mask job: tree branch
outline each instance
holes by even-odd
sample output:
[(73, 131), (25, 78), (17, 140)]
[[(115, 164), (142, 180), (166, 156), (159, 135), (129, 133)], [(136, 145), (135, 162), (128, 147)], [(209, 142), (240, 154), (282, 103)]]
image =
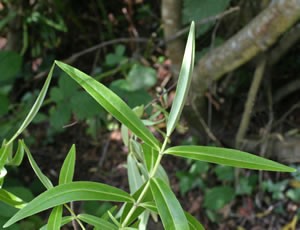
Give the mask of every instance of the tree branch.
[(248, 96), (242, 118), (236, 137), (236, 142), (235, 146), (236, 148), (240, 148), (241, 143), (244, 138), (247, 131), (252, 111), (255, 101), (256, 97), (261, 81), (263, 77), (266, 64), (266, 58), (262, 57), (255, 71), (254, 78), (253, 80), (249, 91)]
[[(281, 35), (291, 27), (300, 17), (300, 0), (278, 0), (273, 2), (257, 16), (246, 26), (235, 35), (224, 43), (224, 44), (205, 55), (196, 65), (194, 71), (193, 83), (191, 89), (190, 100), (195, 103), (200, 114), (205, 117), (206, 116), (205, 93), (207, 91), (209, 82), (216, 81), (220, 79), (225, 74), (239, 67), (260, 53), (265, 51), (277, 41)], [(194, 111), (189, 111), (189, 115), (195, 113)]]
[[(162, 16), (164, 33), (164, 37), (166, 38), (173, 37), (181, 28), (181, 19), (182, 1), (180, 0), (162, 0)], [(176, 39), (169, 42), (167, 44), (167, 49), (168, 55), (171, 59), (174, 70), (175, 73), (179, 72), (184, 52), (184, 42), (180, 39)]]

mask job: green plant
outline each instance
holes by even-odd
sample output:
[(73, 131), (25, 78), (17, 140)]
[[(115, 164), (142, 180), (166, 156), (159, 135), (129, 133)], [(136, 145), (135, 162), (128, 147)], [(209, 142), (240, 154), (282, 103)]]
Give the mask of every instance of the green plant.
[[(180, 117), (188, 92), (191, 81), (194, 62), (195, 46), (195, 26), (192, 22), (184, 56), (175, 97), (167, 122), (166, 134), (162, 145), (146, 127), (141, 119), (123, 101), (109, 89), (94, 79), (77, 69), (58, 61), (54, 63), (43, 87), (34, 105), (20, 128), (10, 140), (4, 142), (0, 150), (0, 168), (3, 173), (1, 177), (2, 183), (5, 175), (5, 166), (9, 164), (19, 165), (25, 152), (36, 174), (47, 190), (27, 204), (19, 198), (3, 189), (0, 190), (8, 195), (2, 201), (20, 209), (14, 216), (5, 223), (4, 228), (9, 227), (18, 221), (48, 209), (53, 208), (48, 220), (46, 229), (59, 229), (61, 225), (68, 223), (73, 219), (77, 221), (81, 228), (85, 229), (83, 222), (102, 229), (145, 229), (150, 213), (159, 214), (165, 229), (172, 230), (204, 229), (196, 219), (182, 209), (181, 205), (172, 191), (165, 172), (160, 164), (163, 157), (170, 155), (208, 162), (244, 168), (289, 172), (295, 171), (294, 169), (266, 159), (237, 150), (202, 146), (185, 146), (167, 147), (170, 137)], [(18, 150), (13, 156), (12, 145), (15, 139), (20, 135), (33, 119), (42, 104), (51, 79), (55, 64), (58, 66), (85, 89), (99, 104), (124, 125), (123, 136), (124, 142), (128, 144), (129, 150), (127, 166), (131, 194), (117, 188), (101, 183), (80, 181), (76, 182), (72, 181), (75, 165), (75, 146), (73, 145), (62, 166), (59, 176), (59, 183), (56, 187), (40, 170), (23, 140), (18, 140)], [(81, 200), (98, 200), (125, 203), (115, 216), (112, 211), (108, 211), (105, 217), (99, 217), (88, 214), (82, 214), (76, 215), (67, 203)], [(63, 206), (69, 211), (71, 216), (62, 217)], [(131, 137), (126, 131), (126, 127), (132, 132)], [(138, 138), (144, 142), (139, 142)]]

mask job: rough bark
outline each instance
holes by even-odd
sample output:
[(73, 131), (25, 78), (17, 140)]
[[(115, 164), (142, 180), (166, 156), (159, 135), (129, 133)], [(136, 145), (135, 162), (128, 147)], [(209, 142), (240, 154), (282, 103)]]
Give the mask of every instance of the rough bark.
[[(226, 41), (223, 45), (213, 50), (207, 54), (195, 65), (193, 81), (189, 100), (194, 106), (187, 106), (185, 110), (185, 116), (199, 132), (200, 125), (195, 114), (200, 114), (205, 118), (207, 109), (205, 93), (211, 83), (220, 79), (227, 73), (233, 71), (258, 55), (265, 52), (278, 41), (280, 37), (300, 19), (300, 0), (274, 0), (247, 25), (232, 37)], [(275, 138), (268, 140), (269, 146), (267, 152), (276, 155), (279, 161), (290, 163), (299, 162), (300, 142), (296, 137), (292, 141), (289, 137), (284, 141), (279, 141)], [(299, 25), (297, 25), (284, 36), (279, 44), (273, 48), (268, 57), (268, 66), (276, 63), (282, 55), (286, 53), (299, 39)], [(260, 148), (256, 140), (252, 141), (247, 141), (245, 151), (256, 152), (255, 146)], [(171, 0), (163, 0), (163, 12), (168, 11)], [(180, 9), (176, 11), (170, 9), (168, 13), (172, 13), (175, 18), (175, 14), (181, 14)], [(260, 2), (264, 8), (270, 1), (267, 0)], [(234, 138), (230, 138), (232, 143), (228, 143), (229, 146), (234, 146)], [(184, 48), (181, 46), (175, 46), (177, 52)], [(174, 57), (167, 46), (171, 60)], [(199, 133), (205, 135), (205, 131), (203, 128)], [(164, 24), (164, 29), (168, 30), (168, 24)], [(179, 26), (172, 25), (174, 29)], [(213, 124), (218, 126), (217, 121)], [(173, 31), (166, 36), (176, 32)], [(193, 111), (196, 107), (197, 111)], [(181, 44), (181, 41), (177, 41)]]
[[(167, 38), (171, 37), (178, 32), (181, 28), (181, 9), (182, 4), (181, 0), (162, 0), (162, 16), (164, 33), (164, 37)], [(167, 50), (169, 57), (171, 57), (172, 64), (175, 73), (179, 73), (179, 71), (181, 64), (184, 52), (184, 42), (180, 39), (175, 39), (177, 40), (170, 41), (167, 45)]]
[(195, 103), (200, 113), (205, 115), (205, 93), (210, 82), (219, 80), (223, 75), (239, 67), (260, 53), (265, 51), (277, 41), (281, 35), (291, 27), (300, 17), (300, 0), (279, 0), (272, 3), (239, 32), (231, 38), (226, 41), (223, 45), (215, 49), (203, 57), (195, 67), (192, 88), (192, 103)]

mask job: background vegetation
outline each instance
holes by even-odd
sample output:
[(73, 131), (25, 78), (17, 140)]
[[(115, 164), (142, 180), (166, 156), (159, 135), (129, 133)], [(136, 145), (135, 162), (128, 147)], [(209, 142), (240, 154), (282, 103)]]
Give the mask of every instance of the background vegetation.
[[(178, 69), (181, 63), (187, 32), (186, 28), (193, 19), (198, 23), (196, 37), (196, 64), (192, 89), (187, 106), (184, 112), (185, 116), (177, 127), (172, 142), (179, 144), (197, 144), (240, 148), (300, 168), (297, 164), (300, 160), (299, 129), (300, 125), (299, 76), (299, 30), (300, 4), (299, 0), (284, 1), (222, 0), (145, 1), (141, 0), (113, 1), (94, 0), (84, 4), (76, 1), (47, 1), (41, 0), (25, 1), (3, 0), (0, 5), (0, 141), (14, 134), (30, 109), (54, 60), (58, 59), (77, 67), (109, 87), (127, 102), (131, 108), (142, 105), (146, 107), (144, 118), (152, 117), (156, 135), (167, 125), (155, 114), (158, 110), (167, 113), (173, 99)], [(300, 188), (299, 173), (285, 174), (237, 170), (227, 166), (217, 166), (207, 163), (174, 159), (161, 162), (169, 172), (170, 181), (184, 208), (199, 219), (207, 229), (296, 229), (299, 214)], [(72, 143), (76, 143), (78, 162), (74, 180), (92, 180), (104, 182), (126, 190), (128, 186), (125, 165), (127, 149), (121, 148), (121, 126), (70, 79), (62, 72), (55, 70), (49, 93), (32, 125), (27, 128), (23, 136), (44, 173), (55, 181), (62, 162)], [(28, 201), (41, 192), (41, 186), (31, 171), (28, 161), (24, 161), (20, 168), (10, 167), (4, 184), (6, 189)], [(113, 206), (96, 202), (84, 202), (74, 209), (100, 215)], [(14, 229), (37, 229), (44, 224), (43, 220), (49, 213), (32, 217), (17, 225)], [(0, 210), (8, 210), (0, 213), (0, 224), (4, 223), (16, 211), (0, 202)]]

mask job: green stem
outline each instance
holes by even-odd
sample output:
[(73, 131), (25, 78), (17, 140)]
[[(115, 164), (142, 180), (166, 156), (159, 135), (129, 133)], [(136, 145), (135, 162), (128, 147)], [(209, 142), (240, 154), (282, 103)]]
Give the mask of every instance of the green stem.
[(82, 230), (85, 230), (85, 228), (82, 223), (77, 217), (73, 210), (66, 204), (64, 204), (64, 205), (69, 212), (70, 212), (73, 217), (77, 222), (78, 223)]
[(159, 155), (156, 161), (155, 165), (150, 174), (148, 181), (143, 190), (139, 196), (137, 200), (132, 207), (128, 213), (125, 219), (120, 228), (120, 229), (124, 229), (129, 221), (131, 217), (139, 205), (142, 201), (150, 186), (150, 179), (152, 179), (154, 177), (157, 170), (159, 166), (161, 160), (164, 154), (164, 151), (169, 138), (168, 135), (165, 139), (163, 144), (160, 150)]

